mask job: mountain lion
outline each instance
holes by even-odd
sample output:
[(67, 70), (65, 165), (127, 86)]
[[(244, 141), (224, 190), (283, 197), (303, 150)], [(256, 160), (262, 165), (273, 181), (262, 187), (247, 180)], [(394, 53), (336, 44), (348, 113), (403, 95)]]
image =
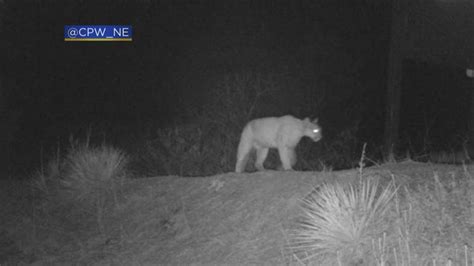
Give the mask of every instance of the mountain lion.
[(321, 128), (318, 124), (318, 118), (311, 121), (308, 117), (303, 120), (294, 117), (290, 115), (279, 117), (269, 117), (256, 119), (251, 121), (245, 126), (241, 135), (240, 142), (238, 148), (235, 172), (240, 173), (245, 171), (248, 158), (251, 151), (255, 148), (257, 155), (255, 162), (255, 167), (260, 171), (265, 170), (263, 164), (268, 154), (269, 148), (277, 148), (279, 153), (280, 158), (283, 170), (293, 170), (292, 168), (296, 163), (296, 159), (295, 148), (303, 136), (309, 137), (316, 142), (322, 138), (322, 132)]

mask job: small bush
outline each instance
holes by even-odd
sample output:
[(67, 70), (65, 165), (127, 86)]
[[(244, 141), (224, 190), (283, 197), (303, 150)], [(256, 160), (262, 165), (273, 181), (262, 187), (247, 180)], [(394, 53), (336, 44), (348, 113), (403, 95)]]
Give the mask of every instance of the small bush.
[(304, 217), (294, 235), (292, 246), (302, 257), (302, 261), (317, 261), (323, 263), (320, 265), (368, 265), (373, 257), (369, 257), (372, 241), (380, 237), (389, 225), (383, 215), (392, 207), (390, 203), (397, 190), (392, 182), (386, 187), (382, 189), (378, 186), (378, 182), (371, 179), (366, 179), (358, 185), (325, 184), (306, 198), (303, 202)]
[(115, 195), (117, 189), (122, 183), (126, 175), (126, 170), (128, 159), (126, 155), (118, 149), (104, 145), (99, 147), (90, 147), (87, 145), (81, 145), (72, 149), (68, 154), (65, 160), (64, 170), (61, 179), (61, 184), (66, 191), (70, 199), (80, 202), (86, 202), (96, 204), (111, 195)]
[(235, 154), (235, 140), (223, 134), (221, 130), (217, 130), (210, 123), (195, 123), (186, 125), (172, 127), (158, 130), (154, 139), (146, 140), (139, 153), (136, 163), (138, 169), (142, 174), (151, 175), (172, 175), (189, 176), (210, 175), (230, 170), (234, 160)]
[(60, 156), (58, 151), (54, 159), (50, 160), (34, 177), (30, 183), (34, 193), (34, 204), (32, 213), (28, 215), (28, 221), (21, 225), (22, 230), (32, 230), (27, 235), (33, 240), (27, 240), (34, 244), (31, 253), (44, 254), (46, 250), (57, 250), (59, 244), (55, 242), (44, 241), (44, 239), (68, 239), (69, 244), (73, 246), (77, 244), (77, 238), (69, 239), (71, 235), (84, 236), (97, 230), (103, 235), (110, 233), (109, 221), (114, 219), (120, 197), (119, 193), (128, 172), (127, 167), (128, 157), (119, 149), (104, 145), (91, 147), (87, 142), (83, 145), (76, 142), (71, 142), (71, 146), (64, 156)]

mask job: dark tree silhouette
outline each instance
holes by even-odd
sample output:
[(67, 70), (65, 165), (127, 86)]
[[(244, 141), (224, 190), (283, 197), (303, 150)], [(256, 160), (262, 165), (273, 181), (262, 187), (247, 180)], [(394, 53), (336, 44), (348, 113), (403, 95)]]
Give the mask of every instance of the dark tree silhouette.
[(406, 10), (403, 8), (401, 0), (392, 0), (392, 7), (391, 37), (388, 64), (387, 98), (386, 109), (385, 134), (385, 156), (389, 159), (394, 159), (392, 158), (399, 134), (400, 97), (402, 74), (402, 65), (404, 54), (404, 50), (406, 31)]

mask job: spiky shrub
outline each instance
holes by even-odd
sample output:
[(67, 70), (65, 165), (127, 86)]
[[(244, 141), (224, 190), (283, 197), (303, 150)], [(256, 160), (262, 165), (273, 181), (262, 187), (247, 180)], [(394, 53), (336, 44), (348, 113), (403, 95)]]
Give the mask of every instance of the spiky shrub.
[(303, 261), (322, 263), (321, 265), (343, 265), (358, 264), (367, 265), (373, 257), (369, 256), (373, 239), (377, 239), (386, 231), (389, 224), (384, 216), (391, 206), (391, 201), (397, 190), (392, 182), (382, 189), (376, 180), (368, 178), (355, 185), (325, 184), (303, 200), (303, 218), (292, 238), (292, 246)]
[(80, 145), (77, 147), (73, 147), (68, 154), (65, 161), (64, 172), (61, 178), (61, 184), (64, 189), (65, 195), (70, 199), (74, 201), (88, 204), (97, 205), (103, 204), (104, 200), (112, 196), (115, 198), (117, 190), (122, 183), (126, 175), (128, 157), (120, 150), (116, 148), (108, 146), (91, 147), (88, 145)]
[(61, 162), (59, 158), (48, 161), (45, 168), (41, 167), (41, 169), (35, 172), (30, 182), (30, 186), (35, 195), (40, 199), (46, 201), (53, 201), (54, 196), (57, 195), (60, 188)]

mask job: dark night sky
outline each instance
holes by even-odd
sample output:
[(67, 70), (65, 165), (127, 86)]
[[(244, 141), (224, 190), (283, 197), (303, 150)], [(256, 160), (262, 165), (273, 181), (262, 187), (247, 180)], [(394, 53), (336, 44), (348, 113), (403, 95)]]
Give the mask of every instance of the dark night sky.
[[(360, 137), (380, 142), (383, 131), (387, 57), (390, 33), (390, 1), (356, 1), (334, 0), (312, 1), (169, 1), (4, 1), (1, 28), (4, 42), (1, 74), (12, 128), (16, 128), (14, 145), (19, 153), (32, 153), (37, 160), (38, 147), (66, 139), (71, 134), (83, 134), (88, 127), (107, 136), (110, 141), (120, 143), (150, 127), (158, 128), (192, 119), (193, 111), (204, 109), (209, 102), (208, 92), (224, 75), (231, 73), (259, 73), (272, 76), (285, 89), (271, 108), (261, 108), (260, 115), (280, 115), (291, 113), (300, 116), (319, 116), (327, 132), (334, 133), (361, 120)], [(63, 42), (63, 26), (69, 24), (117, 24), (132, 25), (134, 30), (133, 42), (117, 43)], [(298, 106), (300, 99), (292, 96), (308, 92), (324, 96), (324, 102), (316, 114), (309, 114), (304, 110), (315, 110)]]

